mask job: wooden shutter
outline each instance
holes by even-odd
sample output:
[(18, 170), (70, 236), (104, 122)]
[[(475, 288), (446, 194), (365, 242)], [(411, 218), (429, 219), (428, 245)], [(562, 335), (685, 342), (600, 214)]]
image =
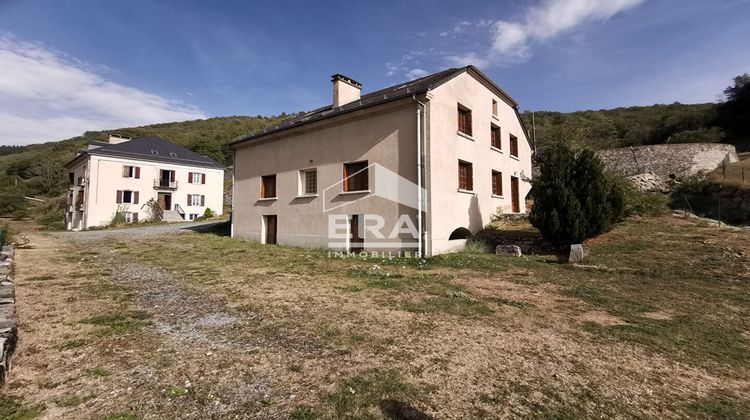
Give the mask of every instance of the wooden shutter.
[(204, 173), (202, 174), (201, 175), (201, 184), (205, 184), (206, 182), (206, 174)]
[(135, 167), (135, 177), (136, 179), (140, 179), (140, 167)]
[(116, 202), (117, 204), (121, 204), (122, 202), (123, 191), (121, 190), (117, 190), (116, 195)]
[(175, 182), (175, 171), (173, 170), (171, 171), (170, 172), (170, 182)]
[(135, 191), (131, 194), (133, 194), (133, 204), (139, 204), (139, 191)]
[(200, 198), (200, 202), (201, 204), (199, 205), (204, 206), (205, 206), (205, 195), (201, 195)]
[(187, 194), (187, 205), (190, 206), (192, 205), (192, 196), (191, 194)]

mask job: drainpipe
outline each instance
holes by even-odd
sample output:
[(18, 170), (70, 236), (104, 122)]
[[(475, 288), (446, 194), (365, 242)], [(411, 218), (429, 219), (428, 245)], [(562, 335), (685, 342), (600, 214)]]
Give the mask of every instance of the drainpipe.
[(417, 224), (418, 228), (418, 244), (420, 257), (425, 257), (424, 246), (424, 234), (422, 213), (424, 208), (423, 203), (422, 185), (423, 179), (423, 170), (422, 147), (424, 133), (422, 127), (426, 106), (416, 98), (416, 95), (413, 95), (413, 99), (417, 104), (417, 177), (417, 183), (418, 189), (417, 193), (418, 203)]

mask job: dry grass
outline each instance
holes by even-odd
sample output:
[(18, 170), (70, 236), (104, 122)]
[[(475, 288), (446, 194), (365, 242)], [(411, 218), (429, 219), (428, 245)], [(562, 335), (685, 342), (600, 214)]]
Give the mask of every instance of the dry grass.
[(68, 243), (60, 234), (33, 234), (33, 249), (18, 252), (18, 294), (22, 339), (6, 392), (10, 409), (47, 417), (110, 418), (370, 418), (548, 417), (743, 417), (750, 397), (750, 294), (750, 239), (747, 234), (665, 217), (630, 221), (589, 243), (591, 268), (573, 268), (548, 257), (507, 258), (475, 252), (464, 252), (426, 260), (345, 260), (328, 258), (327, 253), (280, 246), (264, 246), (209, 234), (187, 234)]
[(715, 182), (736, 187), (746, 188), (750, 189), (750, 156), (744, 156), (740, 161), (729, 164), (724, 167), (721, 166), (710, 173), (709, 173), (708, 177)]

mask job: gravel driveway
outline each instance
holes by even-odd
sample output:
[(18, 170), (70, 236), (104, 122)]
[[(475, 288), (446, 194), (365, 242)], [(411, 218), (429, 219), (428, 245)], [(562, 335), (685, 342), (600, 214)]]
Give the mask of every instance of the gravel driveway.
[(172, 233), (182, 233), (197, 230), (209, 230), (229, 221), (204, 221), (200, 222), (175, 223), (167, 224), (158, 224), (119, 229), (96, 230), (73, 232), (63, 232), (58, 235), (68, 240), (75, 240), (88, 241), (97, 240), (105, 238), (116, 238), (139, 237), (146, 235), (156, 235)]

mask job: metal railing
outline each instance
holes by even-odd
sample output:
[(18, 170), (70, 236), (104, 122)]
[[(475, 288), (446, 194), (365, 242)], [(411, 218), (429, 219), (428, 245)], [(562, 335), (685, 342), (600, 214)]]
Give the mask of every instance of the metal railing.
[(154, 182), (154, 188), (171, 189), (177, 189), (178, 187), (178, 183), (177, 181), (173, 181), (162, 179), (155, 179)]
[(179, 204), (175, 204), (174, 207), (175, 211), (177, 211), (177, 213), (181, 215), (184, 220), (185, 218), (185, 212)]

